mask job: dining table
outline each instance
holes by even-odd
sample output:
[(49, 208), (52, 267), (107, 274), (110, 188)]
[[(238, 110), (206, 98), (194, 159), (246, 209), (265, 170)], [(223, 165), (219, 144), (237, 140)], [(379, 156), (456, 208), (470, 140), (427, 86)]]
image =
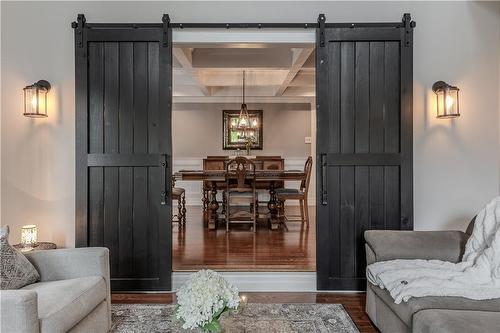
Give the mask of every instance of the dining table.
[[(276, 185), (285, 181), (301, 181), (305, 179), (306, 175), (304, 171), (300, 170), (255, 170), (255, 183), (268, 183), (269, 199), (267, 205), (269, 226), (271, 230), (275, 230), (279, 228), (278, 213), (278, 203), (275, 191)], [(219, 203), (217, 200), (217, 184), (226, 181), (226, 170), (180, 170), (174, 173), (174, 179), (181, 181), (195, 181), (208, 182), (211, 186), (209, 201), (207, 206), (208, 210), (208, 230), (216, 230), (219, 217)]]

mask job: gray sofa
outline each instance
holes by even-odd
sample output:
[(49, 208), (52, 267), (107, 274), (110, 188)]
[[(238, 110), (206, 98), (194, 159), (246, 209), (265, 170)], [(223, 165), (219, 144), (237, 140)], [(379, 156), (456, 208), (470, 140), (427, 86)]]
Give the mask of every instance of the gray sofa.
[[(366, 311), (372, 321), (380, 331), (393, 333), (402, 332), (426, 333), (435, 332), (477, 332), (486, 333), (500, 332), (500, 299), (477, 301), (459, 297), (427, 297), (411, 298), (407, 303), (395, 304), (388, 292), (368, 282), (366, 300)], [(472, 221), (466, 232), (454, 231), (377, 231), (373, 230), (365, 232), (367, 264), (382, 261), (397, 259), (438, 259), (453, 262), (460, 262), (466, 242), (472, 231), (473, 223)]]
[(40, 273), (41, 281), (17, 290), (4, 290), (0, 292), (1, 304), (1, 332), (13, 332), (24, 333), (47, 332), (53, 333), (62, 332), (108, 332), (111, 324), (110, 311), (109, 260), (108, 248), (78, 248), (76, 249), (63, 249), (31, 252), (25, 255)]

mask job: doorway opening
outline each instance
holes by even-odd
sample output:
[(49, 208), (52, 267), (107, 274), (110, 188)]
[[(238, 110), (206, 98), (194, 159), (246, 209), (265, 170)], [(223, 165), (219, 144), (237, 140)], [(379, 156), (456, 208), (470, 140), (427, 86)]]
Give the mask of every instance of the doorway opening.
[[(315, 155), (316, 116), (315, 109), (315, 40), (314, 31), (303, 34), (306, 38), (290, 41), (290, 29), (285, 33), (273, 32), (273, 36), (262, 32), (238, 31), (225, 32), (209, 30), (197, 40), (190, 39), (189, 30), (175, 35), (173, 45), (172, 164), (174, 193), (181, 194), (173, 197), (172, 256), (172, 268), (174, 272), (181, 272), (211, 269), (221, 271), (316, 272), (315, 165), (306, 169), (306, 161)], [(221, 178), (211, 183), (210, 172), (226, 171), (238, 155), (250, 161), (257, 173), (255, 181), (255, 203), (231, 198), (228, 182)], [(247, 107), (250, 121), (251, 141), (239, 126), (243, 102)], [(255, 228), (251, 219), (242, 223), (234, 223), (239, 216), (254, 211), (256, 218)], [(273, 179), (258, 178), (261, 170), (276, 173)], [(291, 171), (297, 171), (297, 177), (286, 180), (278, 178)], [(203, 177), (188, 177), (197, 172), (205, 172)], [(214, 212), (212, 204), (214, 197), (218, 207)], [(226, 214), (230, 222), (226, 228)]]

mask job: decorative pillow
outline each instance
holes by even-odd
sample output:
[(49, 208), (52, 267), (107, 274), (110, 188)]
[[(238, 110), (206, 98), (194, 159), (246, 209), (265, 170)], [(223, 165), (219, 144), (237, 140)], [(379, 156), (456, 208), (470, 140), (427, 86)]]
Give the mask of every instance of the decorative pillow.
[(40, 278), (39, 274), (34, 267), (24, 255), (8, 243), (9, 227), (3, 225), (0, 229), (0, 254), (1, 264), (0, 269), (1, 273), (0, 286), (0, 290), (13, 289), (18, 289), (29, 284), (37, 282)]

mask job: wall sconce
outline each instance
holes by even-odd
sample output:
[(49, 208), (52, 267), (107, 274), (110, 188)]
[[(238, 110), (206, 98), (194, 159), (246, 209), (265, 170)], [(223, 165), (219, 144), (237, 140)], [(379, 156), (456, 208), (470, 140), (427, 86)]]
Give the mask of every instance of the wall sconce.
[(47, 117), (47, 94), (50, 90), (51, 86), (49, 82), (45, 80), (40, 80), (32, 85), (27, 86), (23, 89), (24, 93), (24, 111), (23, 115), (27, 117), (36, 118), (40, 118)]
[(21, 239), (22, 251), (29, 251), (33, 249), (37, 244), (37, 229), (36, 225), (26, 225), (21, 228)]
[(432, 89), (436, 93), (437, 99), (437, 118), (454, 118), (460, 116), (459, 107), (459, 88), (455, 86), (451, 86), (443, 81), (438, 81), (433, 84)]

